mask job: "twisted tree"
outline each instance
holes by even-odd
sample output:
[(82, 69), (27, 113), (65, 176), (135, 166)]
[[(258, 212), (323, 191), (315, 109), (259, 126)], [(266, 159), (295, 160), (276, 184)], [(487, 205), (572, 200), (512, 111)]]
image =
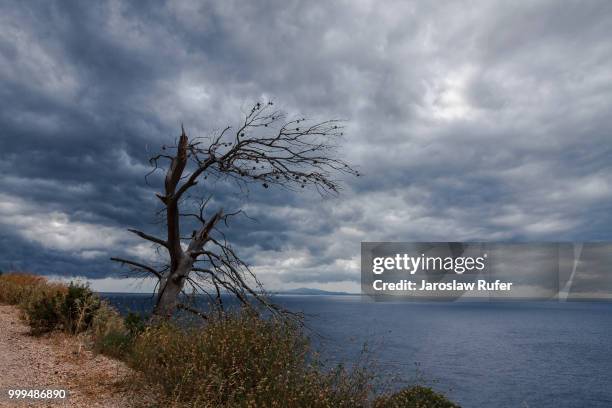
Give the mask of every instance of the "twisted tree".
[[(264, 103), (258, 102), (244, 114), (244, 119), (238, 128), (227, 127), (212, 137), (189, 138), (183, 127), (177, 145), (162, 147), (163, 152), (149, 159), (154, 170), (166, 170), (163, 192), (156, 194), (162, 204), (162, 211), (166, 236), (159, 237), (134, 229), (129, 231), (154, 244), (166, 254), (167, 262), (160, 267), (125, 258), (110, 258), (135, 270), (157, 279), (154, 315), (165, 318), (171, 316), (177, 308), (187, 309), (206, 317), (204, 313), (182, 302), (181, 294), (188, 288), (208, 296), (215, 308), (223, 309), (222, 292), (234, 295), (244, 306), (257, 310), (264, 308), (274, 313), (283, 313), (264, 294), (262, 286), (246, 263), (241, 260), (227, 240), (221, 228), (228, 226), (228, 219), (242, 211), (226, 213), (220, 208), (209, 210), (210, 197), (198, 200), (197, 206), (187, 204), (187, 198), (194, 199), (190, 192), (207, 179), (235, 182), (242, 188), (257, 182), (263, 188), (278, 186), (291, 190), (310, 187), (320, 194), (338, 194), (340, 187), (333, 175), (340, 173), (359, 175), (355, 170), (336, 156), (337, 141), (343, 134), (343, 125), (337, 120), (315, 122), (302, 118), (289, 120), (286, 113), (275, 109), (272, 102)], [(196, 221), (198, 226), (187, 237), (182, 234), (182, 221), (186, 218)]]

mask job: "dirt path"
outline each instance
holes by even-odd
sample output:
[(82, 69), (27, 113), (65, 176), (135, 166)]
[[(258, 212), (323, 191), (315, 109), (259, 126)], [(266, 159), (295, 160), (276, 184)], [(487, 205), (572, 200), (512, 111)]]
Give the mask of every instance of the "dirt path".
[[(123, 363), (85, 350), (78, 338), (56, 333), (49, 336), (35, 337), (28, 334), (29, 329), (18, 317), (19, 313), (16, 307), (0, 305), (0, 392), (0, 407), (19, 407), (38, 406), (61, 407), (124, 407), (128, 405), (128, 399), (122, 383), (129, 370)], [(30, 399), (17, 402), (9, 400), (7, 389), (65, 389), (68, 393), (68, 399), (35, 402)]]

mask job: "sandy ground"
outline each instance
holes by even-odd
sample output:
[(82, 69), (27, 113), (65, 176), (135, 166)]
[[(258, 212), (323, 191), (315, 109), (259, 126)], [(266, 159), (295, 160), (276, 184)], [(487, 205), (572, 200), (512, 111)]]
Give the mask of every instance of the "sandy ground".
[[(30, 335), (28, 327), (19, 319), (19, 312), (15, 307), (0, 305), (0, 392), (0, 407), (26, 407), (31, 406), (46, 407), (124, 407), (128, 405), (129, 398), (126, 391), (124, 380), (129, 370), (123, 363), (85, 350), (81, 339), (57, 333), (48, 336), (36, 337)], [(30, 399), (17, 402), (8, 399), (7, 389), (66, 389), (69, 397), (65, 400), (49, 400), (36, 402)]]

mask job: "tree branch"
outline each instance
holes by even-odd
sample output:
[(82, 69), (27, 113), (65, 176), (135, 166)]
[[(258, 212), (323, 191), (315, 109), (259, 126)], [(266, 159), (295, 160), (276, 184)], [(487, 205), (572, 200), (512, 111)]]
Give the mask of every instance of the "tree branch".
[(160, 280), (162, 279), (162, 276), (158, 271), (151, 267), (137, 262), (125, 259), (113, 257), (110, 260), (135, 267), (142, 270), (149, 272), (154, 275)]
[(128, 229), (128, 231), (133, 233), (144, 239), (148, 240), (155, 243), (163, 246), (167, 248), (169, 246), (168, 245), (167, 241), (161, 239), (138, 230), (132, 229)]

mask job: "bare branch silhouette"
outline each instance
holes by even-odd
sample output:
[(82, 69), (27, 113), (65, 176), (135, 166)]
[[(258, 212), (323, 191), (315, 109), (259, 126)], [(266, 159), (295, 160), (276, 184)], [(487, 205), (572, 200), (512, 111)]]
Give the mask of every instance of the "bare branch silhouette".
[[(336, 156), (337, 143), (343, 134), (342, 122), (335, 120), (316, 122), (302, 118), (289, 120), (284, 112), (275, 109), (272, 102), (264, 103), (258, 102), (248, 111), (237, 129), (227, 127), (212, 137), (189, 139), (183, 127), (176, 146), (162, 146), (164, 152), (149, 159), (153, 169), (147, 177), (158, 169), (166, 168), (163, 192), (155, 194), (163, 204), (162, 221), (166, 227), (167, 237), (163, 239), (138, 230), (128, 230), (167, 252), (169, 262), (161, 271), (138, 262), (117, 258), (112, 259), (128, 266), (155, 275), (158, 279), (154, 316), (170, 317), (177, 308), (195, 311), (178, 300), (187, 283), (197, 292), (210, 296), (217, 308), (223, 308), (222, 291), (232, 295), (245, 307), (256, 311), (262, 308), (269, 313), (278, 314), (288, 313), (272, 303), (265, 294), (261, 284), (246, 263), (241, 260), (220, 230), (220, 226), (228, 227), (228, 218), (244, 213), (240, 210), (226, 214), (221, 207), (209, 212), (212, 196), (200, 200), (195, 210), (181, 211), (189, 191), (208, 178), (226, 181), (235, 181), (243, 189), (248, 190), (248, 184), (258, 184), (267, 189), (274, 185), (291, 190), (311, 187), (321, 195), (336, 194), (340, 191), (340, 182), (333, 177), (338, 173), (359, 176), (358, 172)], [(189, 218), (200, 226), (188, 236), (181, 235), (182, 218)]]

